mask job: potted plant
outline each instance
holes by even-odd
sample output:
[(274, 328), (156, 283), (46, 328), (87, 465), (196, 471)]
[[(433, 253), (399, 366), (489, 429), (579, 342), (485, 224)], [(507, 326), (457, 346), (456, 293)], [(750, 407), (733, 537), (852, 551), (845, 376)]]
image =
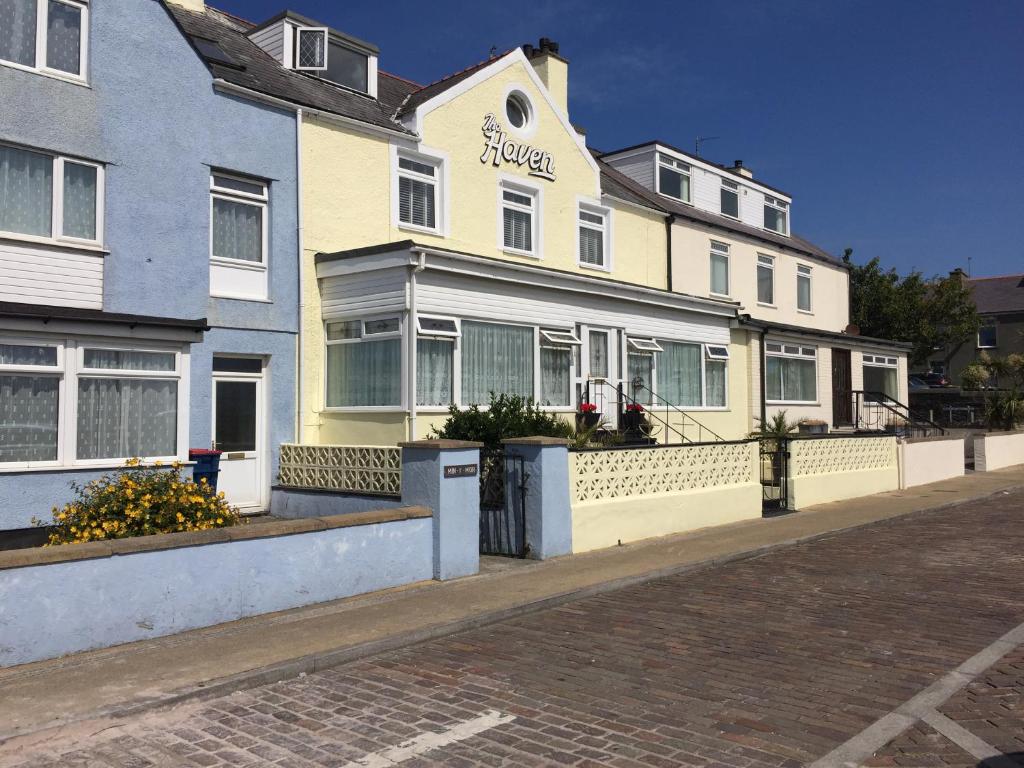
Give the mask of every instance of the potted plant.
[(818, 419), (806, 419), (798, 423), (799, 432), (803, 434), (826, 434), (828, 431), (828, 422)]
[(587, 431), (592, 430), (600, 423), (601, 415), (598, 411), (597, 404), (586, 402), (580, 404), (576, 416), (577, 430), (582, 431)]
[(777, 482), (783, 474), (783, 454), (786, 450), (786, 440), (793, 438), (799, 430), (801, 422), (788, 422), (785, 410), (778, 412), (766, 420), (756, 419), (760, 428), (750, 433), (750, 437), (760, 439), (762, 443), (762, 462), (766, 455), (770, 456), (772, 477)]
[(646, 425), (646, 419), (643, 406), (638, 403), (628, 403), (625, 408), (622, 419), (622, 428), (628, 432), (641, 432)]

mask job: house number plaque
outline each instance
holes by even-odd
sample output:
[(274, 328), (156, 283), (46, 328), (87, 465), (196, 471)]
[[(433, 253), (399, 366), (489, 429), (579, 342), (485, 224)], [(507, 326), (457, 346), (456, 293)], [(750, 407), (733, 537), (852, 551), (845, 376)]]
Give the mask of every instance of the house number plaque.
[(476, 476), (478, 472), (478, 466), (474, 462), (473, 464), (453, 465), (446, 465), (443, 469), (445, 479), (463, 477), (471, 477)]

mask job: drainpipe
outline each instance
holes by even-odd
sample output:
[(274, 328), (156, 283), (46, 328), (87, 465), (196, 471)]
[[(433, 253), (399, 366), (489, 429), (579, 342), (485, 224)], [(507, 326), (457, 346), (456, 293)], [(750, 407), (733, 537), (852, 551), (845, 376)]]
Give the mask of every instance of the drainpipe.
[(667, 289), (669, 292), (673, 291), (673, 248), (672, 227), (676, 217), (670, 213), (666, 218), (667, 252)]
[(302, 193), (302, 174), (301, 137), (303, 112), (301, 108), (296, 110), (296, 208), (297, 222), (296, 233), (297, 241), (298, 317), (296, 342), (297, 346), (296, 385), (296, 416), (293, 442), (300, 443), (303, 437), (302, 428), (305, 405), (303, 375), (305, 353), (303, 328), (305, 307), (304, 295), (304, 263)]
[(408, 435), (407, 439), (411, 441), (416, 440), (416, 408), (417, 356), (416, 352), (418, 319), (416, 299), (417, 274), (424, 270), (426, 254), (422, 250), (418, 254), (418, 262), (410, 271), (410, 286), (409, 297), (410, 307), (408, 319), (407, 352), (408, 358), (407, 362), (408, 376), (407, 386), (410, 412)]
[(759, 339), (760, 365), (760, 396), (761, 428), (764, 429), (766, 422), (766, 365), (765, 342), (765, 335), (769, 329), (767, 326), (762, 328)]

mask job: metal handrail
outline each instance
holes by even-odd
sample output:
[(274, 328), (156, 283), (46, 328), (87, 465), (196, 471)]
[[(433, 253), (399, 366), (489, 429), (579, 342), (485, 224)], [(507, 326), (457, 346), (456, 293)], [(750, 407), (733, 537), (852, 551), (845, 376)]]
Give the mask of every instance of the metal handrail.
[[(618, 413), (620, 427), (624, 410), (624, 400), (628, 398), (635, 404), (643, 406), (643, 404), (630, 397), (623, 391), (621, 382), (615, 386), (615, 390), (618, 394), (619, 398), (615, 404)], [(685, 434), (676, 429), (666, 421), (664, 421), (650, 411), (645, 409), (644, 413), (648, 413), (668, 430), (679, 436), (681, 442), (690, 443), (694, 442), (685, 436)], [(587, 381), (584, 390), (583, 396), (585, 402), (593, 402), (591, 398), (590, 381)]]
[(698, 427), (698, 442), (703, 442), (703, 433), (707, 432), (717, 441), (725, 440), (719, 435), (673, 403), (656, 393), (644, 384), (642, 379), (638, 377), (632, 381), (633, 387), (645, 390), (664, 404), (666, 409), (666, 421), (669, 407), (679, 414), (683, 419), (683, 427), (685, 431), (686, 420), (688, 420)]
[(928, 435), (930, 431), (935, 430), (941, 435), (946, 435), (946, 430), (935, 422), (912, 411), (909, 407), (883, 392), (859, 390), (850, 390), (854, 398), (855, 416), (858, 427), (862, 424), (862, 404), (879, 407), (903, 419), (911, 432), (918, 431), (924, 436)]

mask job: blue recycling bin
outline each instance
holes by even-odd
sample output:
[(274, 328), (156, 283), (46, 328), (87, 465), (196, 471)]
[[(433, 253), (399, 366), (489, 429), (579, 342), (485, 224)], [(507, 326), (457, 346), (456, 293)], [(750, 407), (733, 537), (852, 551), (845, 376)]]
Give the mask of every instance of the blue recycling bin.
[(198, 484), (204, 478), (213, 492), (217, 492), (217, 483), (219, 472), (219, 464), (222, 451), (206, 449), (189, 449), (189, 460), (195, 462), (193, 470), (193, 480)]

